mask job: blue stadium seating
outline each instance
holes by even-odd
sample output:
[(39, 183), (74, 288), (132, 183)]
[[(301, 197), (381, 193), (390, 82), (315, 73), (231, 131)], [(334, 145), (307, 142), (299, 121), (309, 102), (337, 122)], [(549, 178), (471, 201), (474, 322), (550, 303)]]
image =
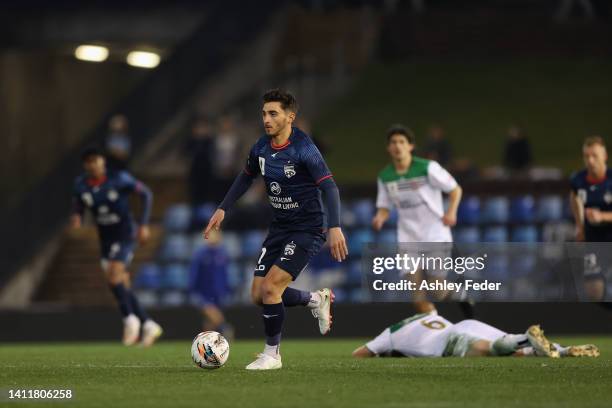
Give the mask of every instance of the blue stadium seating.
[(463, 224), (472, 225), (478, 224), (480, 220), (480, 198), (473, 196), (465, 198), (461, 201), (458, 210), (457, 216), (459, 224)]
[(527, 225), (525, 226), (515, 227), (512, 232), (511, 240), (514, 242), (524, 242), (529, 243), (538, 242), (538, 231), (536, 227), (531, 225)]
[(184, 204), (178, 204), (172, 206), (168, 208), (164, 216), (163, 224), (166, 231), (174, 233), (178, 233), (187, 231), (190, 227), (191, 223), (191, 209), (188, 205)]
[(484, 229), (482, 240), (484, 242), (508, 242), (508, 232), (506, 226), (492, 226)]
[(509, 216), (509, 203), (507, 198), (503, 197), (491, 197), (485, 201), (482, 211), (481, 217), (481, 221), (489, 223), (494, 223), (503, 224), (508, 222)]
[(396, 229), (394, 229), (386, 228), (379, 232), (377, 238), (376, 242), (382, 244), (395, 244), (397, 241), (397, 233)]
[(488, 258), (485, 263), (485, 279), (498, 280), (505, 279), (509, 273), (509, 264), (508, 257), (502, 254), (489, 254)]
[(356, 218), (356, 224), (359, 226), (370, 226), (375, 212), (374, 203), (368, 199), (355, 201), (352, 208)]
[(355, 230), (348, 235), (348, 244), (347, 244), (349, 252), (352, 256), (360, 256), (363, 250), (364, 244), (374, 242), (374, 235), (371, 229), (362, 228), (364, 229)]
[(476, 243), (480, 242), (480, 230), (476, 227), (457, 227), (453, 232), (454, 241), (458, 243)]
[(397, 226), (398, 218), (398, 212), (395, 208), (390, 211), (389, 217), (385, 225), (387, 227), (391, 227), (395, 228)]
[(563, 200), (558, 196), (552, 195), (554, 196), (547, 196), (543, 197), (538, 201), (537, 214), (537, 220), (543, 222), (552, 222), (559, 221), (563, 219)]
[(187, 295), (179, 291), (168, 291), (163, 294), (160, 301), (161, 305), (169, 307), (175, 307), (185, 305), (188, 301)]
[(239, 234), (232, 232), (227, 232), (223, 234), (222, 243), (231, 259), (236, 259), (242, 257), (242, 245)]
[(134, 286), (138, 288), (147, 289), (158, 289), (162, 286), (161, 277), (161, 273), (160, 269), (157, 264), (153, 263), (148, 263), (141, 266), (134, 280)]
[(192, 226), (194, 230), (201, 230), (207, 225), (210, 218), (216, 209), (218, 207), (213, 203), (205, 203), (195, 207), (193, 210), (192, 222)]
[(356, 285), (361, 285), (363, 277), (362, 272), (361, 261), (351, 261), (348, 266), (347, 274), (346, 279), (346, 284), (355, 286)]
[(528, 276), (535, 273), (535, 269), (537, 261), (537, 256), (526, 249), (525, 253), (520, 256), (514, 255), (510, 262), (510, 266), (512, 273), (513, 278), (519, 277)]
[(527, 195), (514, 198), (511, 203), (510, 208), (510, 221), (514, 223), (529, 223), (535, 221), (535, 199), (531, 196)]
[(192, 245), (188, 237), (184, 235), (171, 235), (167, 236), (160, 249), (160, 260), (165, 263), (176, 262), (182, 262), (187, 261), (191, 258)]
[(173, 263), (166, 265), (163, 269), (163, 285), (165, 288), (176, 289), (187, 289), (189, 281), (189, 271), (188, 267), (184, 264), (180, 263)]
[(250, 257), (254, 257), (260, 255), (261, 251), (262, 244), (265, 238), (265, 232), (261, 231), (248, 231), (243, 234), (242, 239), (242, 252), (243, 256)]

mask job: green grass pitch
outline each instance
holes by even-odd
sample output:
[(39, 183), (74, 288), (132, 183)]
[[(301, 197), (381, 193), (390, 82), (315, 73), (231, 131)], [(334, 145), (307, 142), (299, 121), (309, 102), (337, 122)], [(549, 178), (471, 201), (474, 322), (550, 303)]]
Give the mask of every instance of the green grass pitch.
[(592, 342), (600, 346), (603, 355), (597, 359), (489, 358), (461, 359), (457, 358), (429, 359), (383, 358), (356, 360), (349, 355), (363, 340), (289, 340), (282, 343), (284, 369), (268, 372), (247, 372), (244, 368), (261, 348), (261, 342), (237, 341), (232, 343), (228, 363), (219, 370), (202, 370), (190, 362), (190, 342), (161, 342), (151, 349), (131, 348), (109, 343), (80, 343), (0, 345), (0, 407), (42, 407), (41, 402), (7, 401), (7, 390), (16, 388), (73, 389), (76, 397), (71, 401), (54, 401), (52, 406), (121, 407), (156, 406), (187, 407), (309, 407), (451, 407), (455, 406), (484, 407), (609, 407), (612, 400), (612, 338), (593, 337), (589, 338), (553, 338), (565, 344)]

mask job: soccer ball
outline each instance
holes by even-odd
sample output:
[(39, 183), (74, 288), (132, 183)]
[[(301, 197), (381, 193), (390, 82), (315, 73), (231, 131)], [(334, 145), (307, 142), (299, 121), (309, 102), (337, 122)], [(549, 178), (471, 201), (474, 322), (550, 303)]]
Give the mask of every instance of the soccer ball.
[(210, 369), (218, 368), (224, 365), (228, 358), (229, 354), (229, 343), (220, 333), (213, 331), (206, 331), (200, 333), (194, 338), (191, 349), (192, 358), (195, 364), (201, 368)]

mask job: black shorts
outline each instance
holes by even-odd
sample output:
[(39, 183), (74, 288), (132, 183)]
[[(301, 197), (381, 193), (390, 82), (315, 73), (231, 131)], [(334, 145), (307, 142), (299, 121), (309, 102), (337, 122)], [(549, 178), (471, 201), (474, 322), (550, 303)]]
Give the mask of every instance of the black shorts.
[(271, 230), (262, 245), (262, 250), (258, 260), (254, 273), (255, 276), (264, 277), (272, 266), (275, 265), (289, 273), (292, 277), (294, 281), (312, 258), (313, 256), (317, 254), (325, 242), (325, 236), (322, 232), (275, 230)]

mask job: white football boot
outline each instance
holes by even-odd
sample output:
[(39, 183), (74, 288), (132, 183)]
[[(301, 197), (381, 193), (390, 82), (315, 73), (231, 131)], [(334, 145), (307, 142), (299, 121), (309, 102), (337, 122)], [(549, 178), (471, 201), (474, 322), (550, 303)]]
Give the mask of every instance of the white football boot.
[(585, 345), (581, 345), (571, 346), (567, 347), (566, 351), (562, 355), (566, 357), (600, 357), (600, 352), (597, 346), (592, 344), (587, 344)]
[(539, 325), (532, 325), (527, 329), (526, 335), (528, 339), (530, 344), (533, 348), (536, 356), (540, 356), (554, 358), (560, 358), (560, 353), (556, 348), (545, 336)]
[(332, 323), (331, 306), (334, 300), (334, 295), (332, 290), (328, 288), (324, 288), (316, 292), (320, 297), (320, 301), (317, 307), (313, 308), (311, 311), (314, 317), (318, 319), (319, 329), (321, 334), (324, 335), (330, 331)]
[(246, 366), (246, 370), (269, 370), (280, 369), (282, 366), (281, 356), (279, 354), (275, 357), (264, 353), (260, 353), (255, 361)]
[(137, 316), (131, 314), (124, 318), (123, 345), (130, 346), (136, 344), (138, 341), (140, 334), (141, 323)]
[(161, 326), (152, 320), (150, 319), (143, 324), (142, 337), (141, 343), (143, 347), (148, 347), (152, 346), (159, 337), (163, 334), (163, 330)]

